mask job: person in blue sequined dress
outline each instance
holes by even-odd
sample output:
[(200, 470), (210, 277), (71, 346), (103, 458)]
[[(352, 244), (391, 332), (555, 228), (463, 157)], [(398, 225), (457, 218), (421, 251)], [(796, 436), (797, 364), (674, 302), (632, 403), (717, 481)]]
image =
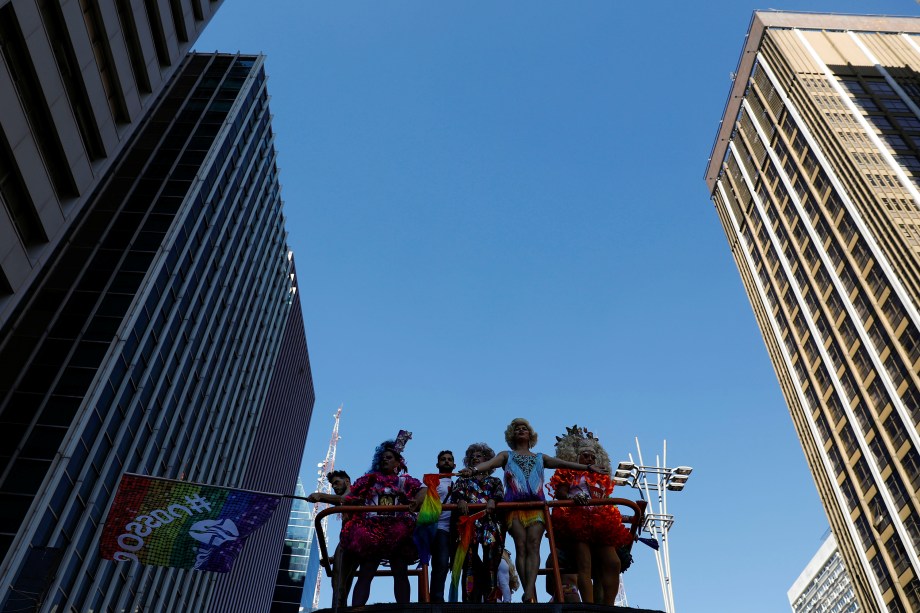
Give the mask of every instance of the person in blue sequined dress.
[[(493, 459), (460, 471), (461, 475), (467, 476), (500, 468), (504, 469), (505, 502), (515, 502), (544, 501), (544, 468), (563, 468), (607, 474), (608, 470), (601, 466), (580, 464), (566, 461), (530, 450), (537, 444), (538, 435), (525, 418), (515, 418), (506, 429), (505, 438), (510, 450), (499, 452)], [(515, 544), (516, 555), (515, 564), (524, 590), (522, 601), (527, 602), (536, 602), (536, 582), (540, 561), (540, 544), (543, 536), (545, 520), (542, 509), (513, 510), (506, 515), (506, 524)]]

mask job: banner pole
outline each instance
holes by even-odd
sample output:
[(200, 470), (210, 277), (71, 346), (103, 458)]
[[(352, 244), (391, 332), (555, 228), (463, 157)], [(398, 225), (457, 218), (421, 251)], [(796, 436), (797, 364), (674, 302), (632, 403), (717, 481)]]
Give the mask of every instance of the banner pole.
[(308, 497), (291, 494), (286, 494), (245, 489), (231, 486), (208, 484), (191, 481), (183, 480), (125, 472), (122, 476), (134, 476), (154, 480), (205, 487), (233, 490), (239, 492), (268, 496), (308, 501)]

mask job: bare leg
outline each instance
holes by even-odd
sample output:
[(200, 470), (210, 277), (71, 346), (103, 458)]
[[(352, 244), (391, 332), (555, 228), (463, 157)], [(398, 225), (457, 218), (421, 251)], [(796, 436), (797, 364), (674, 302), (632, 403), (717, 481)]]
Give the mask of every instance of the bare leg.
[(361, 561), (357, 581), (354, 588), (352, 598), (352, 606), (364, 606), (369, 598), (370, 586), (380, 563), (380, 559), (374, 559), (370, 560), (366, 559)]
[(529, 596), (534, 596), (535, 584), (530, 589), (528, 593), (528, 585), (526, 581), (527, 576), (526, 571), (527, 566), (526, 563), (526, 533), (524, 528), (518, 521), (514, 521), (510, 527), (509, 531), (515, 543), (515, 564), (524, 592), (525, 599)]
[(397, 603), (408, 603), (410, 600), (410, 584), (407, 572), (407, 563), (403, 560), (391, 560), (390, 563), (393, 574), (394, 586), (394, 595)]
[(602, 570), (601, 581), (603, 588), (603, 604), (611, 606), (614, 605), (619, 586), (621, 564), (619, 556), (616, 550), (613, 546), (599, 546), (596, 550), (595, 555), (597, 556), (599, 565)]
[(588, 543), (578, 541), (574, 545), (575, 560), (576, 564), (578, 588), (580, 593), (582, 602), (587, 603), (593, 603), (594, 599), (592, 577), (592, 553)]
[(537, 522), (527, 527), (525, 535), (526, 571), (526, 575), (521, 575), (521, 582), (524, 587), (524, 598), (531, 597), (535, 599), (536, 595), (536, 590), (535, 585), (540, 563), (540, 545), (544, 534), (545, 528), (542, 522)]

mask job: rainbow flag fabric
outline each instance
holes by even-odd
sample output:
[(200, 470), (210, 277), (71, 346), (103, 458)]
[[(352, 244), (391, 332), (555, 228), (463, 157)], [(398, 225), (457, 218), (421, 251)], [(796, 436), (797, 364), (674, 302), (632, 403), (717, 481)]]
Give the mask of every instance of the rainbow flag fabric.
[(142, 564), (217, 572), (229, 572), (246, 539), (270, 518), (280, 501), (280, 496), (130, 474), (124, 474), (108, 515), (100, 542), (101, 558), (118, 561), (136, 561)]
[(425, 474), (422, 481), (427, 488), (426, 497), (422, 503), (417, 516), (417, 521), (413, 536), (419, 556), (419, 567), (429, 564), (431, 556), (431, 547), (437, 528), (437, 524), (442, 512), (442, 502), (439, 497), (438, 490), (441, 474)]

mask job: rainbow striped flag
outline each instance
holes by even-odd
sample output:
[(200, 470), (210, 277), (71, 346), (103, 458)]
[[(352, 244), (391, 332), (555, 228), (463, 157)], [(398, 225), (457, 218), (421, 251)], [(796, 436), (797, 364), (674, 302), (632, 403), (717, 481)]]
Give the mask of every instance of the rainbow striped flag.
[(427, 488), (427, 494), (417, 515), (416, 526), (413, 536), (419, 556), (419, 567), (429, 564), (431, 556), (431, 547), (437, 528), (438, 521), (442, 512), (442, 502), (439, 497), (438, 491), (441, 475), (437, 473), (433, 474), (424, 474), (423, 483)]
[(281, 499), (280, 495), (259, 493), (130, 474), (124, 474), (106, 520), (100, 543), (100, 554), (103, 559), (119, 561), (136, 561), (142, 564), (220, 572), (229, 572), (246, 539), (270, 518)]

